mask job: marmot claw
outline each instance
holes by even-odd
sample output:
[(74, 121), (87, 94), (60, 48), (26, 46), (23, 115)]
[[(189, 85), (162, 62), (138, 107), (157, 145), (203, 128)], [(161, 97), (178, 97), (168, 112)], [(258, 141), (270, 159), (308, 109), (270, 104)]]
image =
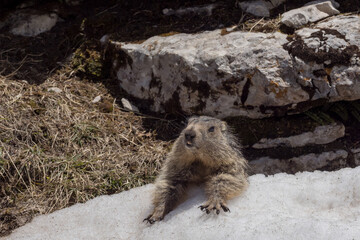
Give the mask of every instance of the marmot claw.
[(199, 206), (200, 210), (207, 213), (208, 214), (211, 212), (209, 211), (215, 210), (216, 214), (219, 214), (220, 212), (220, 207), (222, 208), (224, 212), (230, 212), (230, 209), (225, 205), (227, 204), (221, 203), (206, 203), (206, 204)]

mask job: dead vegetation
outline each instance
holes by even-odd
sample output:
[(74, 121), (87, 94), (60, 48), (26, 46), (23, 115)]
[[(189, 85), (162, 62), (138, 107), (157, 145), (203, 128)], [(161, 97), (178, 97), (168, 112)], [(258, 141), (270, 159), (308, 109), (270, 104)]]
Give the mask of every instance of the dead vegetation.
[(255, 18), (250, 18), (246, 16), (246, 14), (240, 18), (240, 19), (237, 25), (235, 25), (229, 28), (223, 28), (221, 32), (221, 35), (225, 35), (235, 31), (257, 32), (269, 33), (273, 33), (277, 31), (280, 31), (281, 25), (281, 21), (280, 14), (278, 18), (271, 19), (259, 18), (261, 19)]
[(281, 19), (280, 14), (277, 18), (267, 19), (263, 18), (257, 19), (251, 18), (244, 22), (239, 22), (238, 27), (237, 25), (238, 30), (244, 31), (255, 32), (271, 33), (279, 30), (281, 25)]
[[(53, 75), (40, 85), (31, 85), (24, 81), (18, 81), (11, 80), (11, 76), (0, 76), (0, 236), (8, 233), (13, 229), (26, 223), (35, 215), (51, 212), (68, 206), (78, 202), (84, 202), (98, 195), (115, 193), (148, 183), (152, 182), (167, 151), (169, 143), (155, 139), (155, 132), (145, 131), (142, 124), (144, 118), (122, 110), (114, 101), (108, 91), (102, 84), (79, 79), (71, 74), (72, 69), (65, 67)], [(93, 99), (98, 96), (102, 97), (98, 103), (92, 103)]]

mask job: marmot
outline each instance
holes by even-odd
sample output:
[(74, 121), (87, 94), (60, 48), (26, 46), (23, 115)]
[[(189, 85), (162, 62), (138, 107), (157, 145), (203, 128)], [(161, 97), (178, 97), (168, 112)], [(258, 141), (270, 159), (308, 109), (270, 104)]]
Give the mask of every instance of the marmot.
[(155, 190), (153, 198), (153, 203), (155, 207), (152, 213), (144, 220), (151, 224), (162, 219), (168, 213), (178, 204), (180, 199), (184, 197), (187, 186), (192, 183), (205, 183), (205, 191), (208, 198), (208, 202), (198, 207), (203, 211), (209, 213), (214, 210), (218, 215), (221, 209), (226, 212), (230, 211), (226, 204), (227, 200), (241, 194), (246, 188), (248, 184), (246, 170), (247, 166), (247, 162), (241, 153), (240, 146), (235, 139), (225, 122), (215, 118), (204, 116), (190, 118), (187, 125), (175, 142), (155, 183)]

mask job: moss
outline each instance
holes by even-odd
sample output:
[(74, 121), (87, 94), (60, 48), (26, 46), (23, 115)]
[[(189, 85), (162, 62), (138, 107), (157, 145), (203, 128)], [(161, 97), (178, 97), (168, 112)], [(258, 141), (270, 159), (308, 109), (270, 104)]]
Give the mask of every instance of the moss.
[(94, 45), (90, 42), (86, 42), (80, 46), (74, 53), (71, 63), (72, 68), (78, 73), (81, 73), (86, 75), (87, 76), (91, 77), (100, 78), (103, 74), (103, 63), (100, 51), (98, 51)]

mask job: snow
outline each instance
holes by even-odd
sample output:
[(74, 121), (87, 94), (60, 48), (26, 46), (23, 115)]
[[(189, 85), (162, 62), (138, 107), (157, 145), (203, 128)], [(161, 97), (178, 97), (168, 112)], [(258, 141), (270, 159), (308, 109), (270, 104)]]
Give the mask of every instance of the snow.
[(191, 188), (188, 199), (165, 217), (164, 221), (150, 225), (141, 221), (150, 213), (152, 207), (150, 202), (153, 185), (148, 185), (115, 195), (98, 197), (83, 204), (77, 204), (71, 207), (50, 214), (37, 217), (30, 223), (18, 229), (5, 239), (37, 239), (169, 239), (173, 240), (180, 239), (297, 239), (360, 239), (360, 167), (352, 169), (344, 169), (334, 172), (305, 172), (292, 175), (282, 173), (267, 177), (260, 174), (249, 177), (250, 186), (244, 195), (229, 201), (230, 213), (212, 214), (208, 215), (202, 212), (198, 208), (206, 199), (201, 188)]

